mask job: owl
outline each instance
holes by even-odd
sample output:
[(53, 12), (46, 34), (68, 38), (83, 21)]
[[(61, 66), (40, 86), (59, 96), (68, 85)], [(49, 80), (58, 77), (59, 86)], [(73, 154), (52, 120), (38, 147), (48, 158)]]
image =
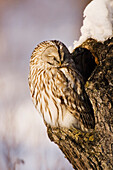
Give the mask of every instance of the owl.
[(95, 125), (95, 121), (92, 106), (86, 93), (84, 87), (85, 82), (83, 76), (80, 71), (80, 65), (79, 68), (73, 56), (62, 42), (55, 40), (51, 40), (49, 41), (45, 41), (39, 44), (34, 50), (31, 57), (30, 62), (30, 71), (28, 80), (29, 82), (29, 86), (33, 102), (36, 108), (43, 118), (45, 125), (49, 125), (53, 127), (67, 127), (65, 128), (75, 127), (79, 129), (82, 127), (89, 129), (93, 129)]

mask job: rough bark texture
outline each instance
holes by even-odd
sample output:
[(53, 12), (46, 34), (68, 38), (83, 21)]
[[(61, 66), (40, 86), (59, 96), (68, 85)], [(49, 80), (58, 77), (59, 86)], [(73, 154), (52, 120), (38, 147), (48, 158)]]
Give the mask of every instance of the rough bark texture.
[(87, 93), (92, 104), (95, 116), (95, 129), (84, 132), (75, 128), (68, 129), (66, 128), (53, 128), (49, 126), (47, 128), (48, 135), (51, 141), (55, 142), (59, 147), (65, 155), (65, 156), (73, 166), (74, 169), (81, 170), (85, 170), (90, 169), (99, 170), (103, 169), (105, 170), (109, 170), (113, 169), (113, 38), (104, 42), (103, 44), (92, 39), (89, 39), (81, 45), (81, 47), (86, 48), (92, 53), (95, 58), (97, 65), (95, 69), (88, 80), (85, 85), (85, 89)]

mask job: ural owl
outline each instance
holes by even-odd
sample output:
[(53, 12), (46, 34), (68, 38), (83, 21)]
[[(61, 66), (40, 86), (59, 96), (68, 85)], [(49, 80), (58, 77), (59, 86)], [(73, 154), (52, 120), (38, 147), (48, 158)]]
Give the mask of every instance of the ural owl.
[(38, 111), (43, 117), (43, 119), (46, 125), (50, 125), (56, 127), (58, 126), (70, 128), (72, 126), (79, 128), (83, 127), (90, 129), (94, 128), (95, 124), (94, 116), (92, 107), (88, 97), (84, 89), (84, 79), (81, 73), (76, 69), (78, 68), (74, 60), (72, 55), (67, 48), (62, 42), (54, 40), (49, 41), (45, 41), (39, 44), (34, 50), (31, 56), (30, 63), (29, 85), (32, 98), (33, 102), (35, 106)]

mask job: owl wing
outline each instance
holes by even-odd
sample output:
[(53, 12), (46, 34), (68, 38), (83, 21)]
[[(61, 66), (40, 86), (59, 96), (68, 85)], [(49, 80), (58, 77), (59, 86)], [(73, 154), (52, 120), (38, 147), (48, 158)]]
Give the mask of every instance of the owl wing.
[(91, 129), (89, 128), (93, 129), (95, 125), (95, 121), (94, 114), (92, 107), (92, 106), (88, 97), (84, 89), (84, 85), (81, 77), (78, 73), (68, 68), (63, 68), (60, 70), (58, 70), (54, 79), (56, 87), (57, 87), (54, 92), (55, 93), (57, 94), (58, 98), (60, 98), (61, 102), (61, 104), (64, 104), (66, 108), (67, 109), (74, 115), (77, 120), (81, 121), (86, 128)]

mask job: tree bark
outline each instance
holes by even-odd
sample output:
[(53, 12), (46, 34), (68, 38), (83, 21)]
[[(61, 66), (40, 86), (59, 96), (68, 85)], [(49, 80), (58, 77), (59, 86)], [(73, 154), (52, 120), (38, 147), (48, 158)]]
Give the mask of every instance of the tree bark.
[(73, 128), (67, 129), (69, 128), (63, 128), (59, 127), (55, 128), (48, 126), (47, 131), (50, 140), (57, 144), (62, 151), (65, 155), (65, 156), (73, 166), (74, 169), (79, 170), (87, 170), (91, 169), (96, 170), (109, 170), (113, 169), (113, 37), (102, 43), (97, 41), (93, 39), (89, 39), (83, 43), (80, 47), (88, 49), (92, 54), (95, 58), (97, 65), (85, 85), (85, 89), (88, 95), (92, 105), (94, 113), (95, 119), (95, 129), (93, 130), (83, 131), (79, 129)]

